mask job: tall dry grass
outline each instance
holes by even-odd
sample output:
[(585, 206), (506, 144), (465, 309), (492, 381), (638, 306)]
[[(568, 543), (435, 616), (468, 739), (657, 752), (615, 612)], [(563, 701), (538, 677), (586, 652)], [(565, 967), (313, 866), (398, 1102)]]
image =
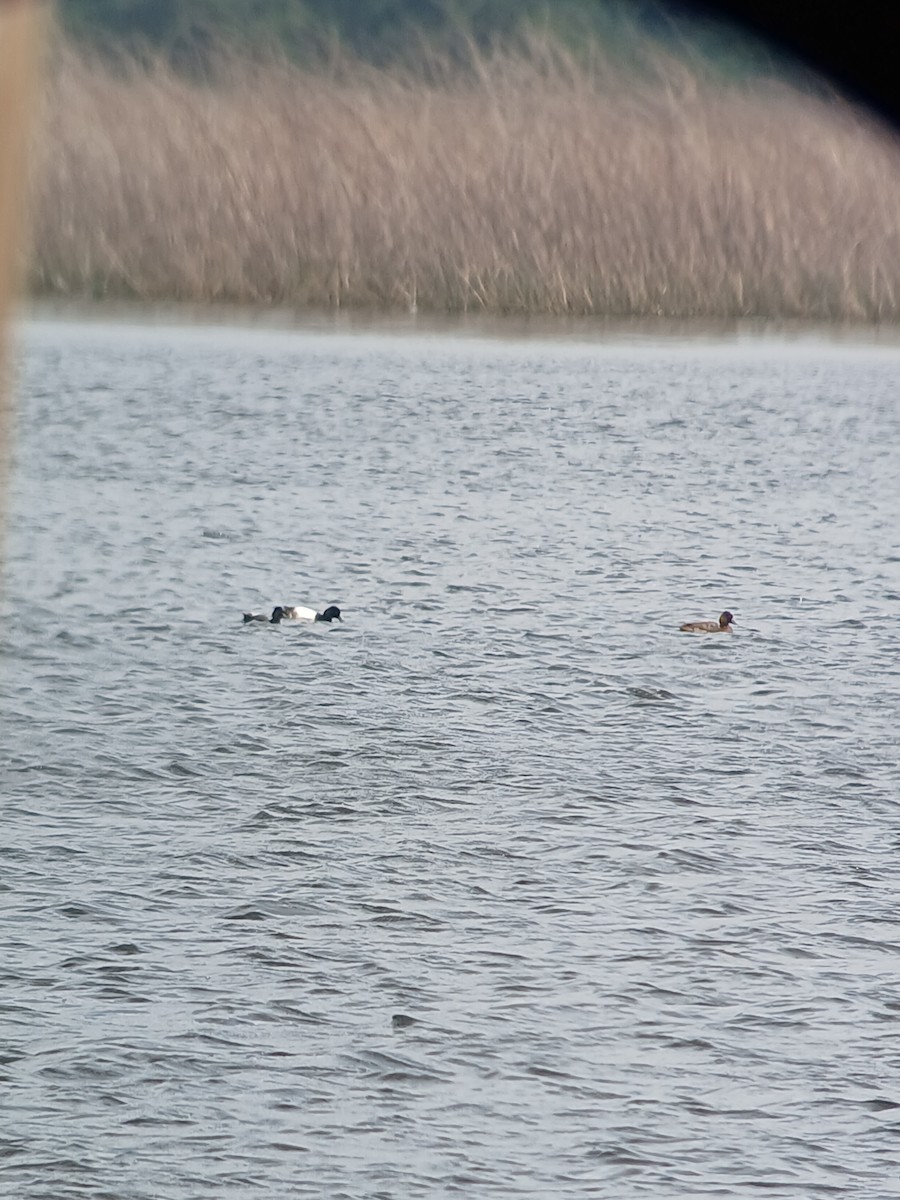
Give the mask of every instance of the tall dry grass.
[(40, 293), (310, 305), (623, 315), (803, 317), (817, 319), (896, 320), (900, 315), (900, 150), (890, 137), (841, 102), (805, 97), (783, 86), (725, 87), (669, 63), (638, 84), (601, 64), (588, 69), (547, 44), (473, 61), (465, 71), (435, 70), (418, 78), (364, 67), (311, 71), (283, 65), (224, 64), (214, 83), (190, 83), (159, 64), (109, 67), (62, 51), (52, 75), (42, 158), (34, 184), (33, 290)]

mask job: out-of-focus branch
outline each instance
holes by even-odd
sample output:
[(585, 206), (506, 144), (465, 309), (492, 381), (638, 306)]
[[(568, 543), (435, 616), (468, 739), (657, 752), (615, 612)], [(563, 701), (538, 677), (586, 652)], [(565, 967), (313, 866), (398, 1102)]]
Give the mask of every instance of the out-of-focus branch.
[(0, 0), (0, 551), (6, 524), (7, 478), (11, 448), (13, 405), (9, 365), (9, 323), (11, 306), (16, 296), (24, 261), (24, 206), (26, 175), (26, 152), (31, 118), (34, 110), (40, 45), (45, 23), (47, 5), (39, 0)]

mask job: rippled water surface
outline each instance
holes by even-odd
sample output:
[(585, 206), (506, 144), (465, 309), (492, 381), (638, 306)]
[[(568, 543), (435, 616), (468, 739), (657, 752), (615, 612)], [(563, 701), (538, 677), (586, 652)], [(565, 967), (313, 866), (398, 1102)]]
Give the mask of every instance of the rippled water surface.
[[(0, 1192), (20, 1200), (177, 1200), (303, 1197), (864, 1197), (900, 1196), (900, 771), (897, 752), (900, 591), (900, 351), (820, 342), (555, 342), (38, 323), (25, 329), (22, 405), (7, 549), (0, 878), (3, 906)], [(281, 603), (342, 606), (343, 625), (243, 625), (240, 613)], [(738, 622), (732, 637), (679, 634), (678, 623), (731, 608)]]

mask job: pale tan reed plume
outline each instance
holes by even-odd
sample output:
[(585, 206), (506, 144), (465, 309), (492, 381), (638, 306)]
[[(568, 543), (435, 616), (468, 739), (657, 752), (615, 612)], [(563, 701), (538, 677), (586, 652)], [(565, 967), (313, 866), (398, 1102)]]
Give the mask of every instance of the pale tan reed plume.
[(39, 52), (46, 16), (43, 5), (33, 0), (0, 0), (0, 563), (6, 526), (7, 480), (9, 467), (14, 414), (9, 362), (9, 329), (11, 308), (18, 291), (24, 259), (24, 210), (28, 135), (34, 113)]
[(890, 135), (837, 99), (814, 98), (773, 83), (729, 88), (663, 59), (638, 82), (600, 59), (586, 67), (550, 43), (534, 42), (526, 52), (475, 56), (464, 70), (433, 64), (419, 76), (358, 66), (312, 72), (283, 64), (223, 66), (214, 84), (191, 84), (160, 64), (106, 66), (63, 51), (53, 71), (45, 149), (35, 185), (36, 248), (30, 281), (38, 293), (285, 304), (584, 314), (891, 320), (900, 318), (900, 152)]

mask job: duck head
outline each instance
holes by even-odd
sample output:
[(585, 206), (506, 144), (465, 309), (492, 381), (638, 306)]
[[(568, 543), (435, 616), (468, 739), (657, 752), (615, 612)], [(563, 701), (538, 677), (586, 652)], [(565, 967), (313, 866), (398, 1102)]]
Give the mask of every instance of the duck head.
[(719, 625), (723, 629), (734, 623), (734, 618), (732, 613), (726, 610), (719, 615)]
[(339, 607), (335, 606), (330, 606), (324, 610), (325, 611), (316, 618), (319, 620), (329, 622), (336, 620), (342, 623), (341, 613)]
[(284, 607), (279, 605), (274, 608), (270, 619), (270, 623), (280, 623), (284, 617)]

